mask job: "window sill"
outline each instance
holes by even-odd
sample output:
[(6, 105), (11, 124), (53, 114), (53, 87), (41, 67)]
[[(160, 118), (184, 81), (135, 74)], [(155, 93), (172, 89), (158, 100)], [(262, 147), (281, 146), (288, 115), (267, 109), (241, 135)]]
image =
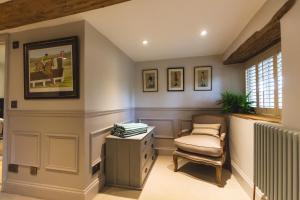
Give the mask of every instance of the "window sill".
[(281, 118), (277, 116), (269, 116), (265, 115), (251, 114), (232, 114), (232, 116), (239, 117), (239, 118), (255, 120), (269, 122), (273, 123), (277, 123), (280, 124), (281, 122)]

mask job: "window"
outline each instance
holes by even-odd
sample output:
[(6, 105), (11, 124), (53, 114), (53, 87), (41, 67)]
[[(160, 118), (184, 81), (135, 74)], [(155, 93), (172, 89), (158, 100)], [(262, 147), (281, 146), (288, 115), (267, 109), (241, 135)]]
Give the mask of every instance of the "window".
[(277, 56), (277, 71), (278, 87), (278, 108), (281, 109), (282, 109), (282, 105), (283, 91), (283, 82), (282, 61), (282, 56), (281, 51)]
[(253, 102), (252, 105), (254, 107), (258, 106), (257, 105), (256, 100), (257, 97), (256, 92), (256, 67), (255, 65), (247, 69), (246, 70), (246, 94), (249, 95), (249, 101)]
[(275, 108), (275, 100), (274, 95), (275, 91), (274, 80), (273, 57), (271, 57), (259, 63), (258, 68), (258, 72), (259, 86), (258, 91), (259, 89), (259, 107), (262, 108)]
[(283, 79), (282, 68), (283, 70), (282, 61), (282, 56), (281, 52), (277, 51), (274, 53), (269, 53), (268, 56), (265, 56), (260, 59), (256, 60), (256, 64), (252, 65), (245, 70), (246, 84), (246, 94), (249, 95), (249, 101), (253, 102), (252, 106), (256, 108), (259, 113), (265, 113), (265, 112), (274, 114), (278, 114), (282, 108), (283, 95)]

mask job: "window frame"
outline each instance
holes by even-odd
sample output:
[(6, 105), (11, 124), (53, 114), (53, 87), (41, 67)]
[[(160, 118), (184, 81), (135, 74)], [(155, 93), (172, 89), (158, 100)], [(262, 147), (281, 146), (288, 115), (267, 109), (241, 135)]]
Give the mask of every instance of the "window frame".
[[(281, 51), (281, 47), (280, 42), (269, 49), (246, 62), (244, 66), (244, 71), (249, 68), (253, 66), (257, 67), (256, 68), (256, 105), (255, 109), (257, 114), (269, 115), (276, 116), (281, 116), (282, 108), (279, 108), (278, 97), (278, 80), (277, 61), (278, 55)], [(274, 108), (260, 108), (259, 95), (259, 70), (258, 68), (259, 64), (270, 57), (273, 57), (273, 64), (274, 84)], [(246, 92), (246, 86), (247, 88), (246, 81), (246, 73), (244, 73), (245, 77), (244, 76), (245, 84), (245, 94)]]

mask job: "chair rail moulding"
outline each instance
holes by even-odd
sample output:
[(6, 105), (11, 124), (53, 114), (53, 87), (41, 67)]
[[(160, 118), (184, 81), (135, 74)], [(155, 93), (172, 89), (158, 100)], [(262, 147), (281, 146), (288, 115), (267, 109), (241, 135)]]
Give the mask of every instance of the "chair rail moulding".
[(200, 108), (194, 107), (136, 107), (135, 110), (138, 111), (217, 111), (217, 112), (221, 111), (221, 108), (204, 108), (198, 107)]
[(15, 110), (8, 110), (8, 115), (11, 116), (15, 116), (34, 117), (72, 117), (77, 118), (86, 117), (90, 118), (91, 117), (95, 117), (125, 112), (134, 111), (134, 108), (127, 108), (123, 109), (119, 109), (102, 111), (95, 110), (91, 111), (77, 110), (68, 110), (62, 111), (64, 110), (19, 110), (21, 109)]
[(63, 0), (31, 0), (29, 4), (27, 0), (20, 0), (16, 1), (10, 1), (0, 4), (0, 8), (1, 12), (0, 17), (0, 30), (4, 30), (38, 22), (54, 19), (83, 12), (91, 10), (105, 7), (124, 2), (128, 1), (130, 0), (90, 0), (86, 1), (78, 0), (67, 1)]
[(259, 54), (281, 41), (281, 32), (280, 19), (292, 8), (296, 1), (297, 0), (287, 0), (287, 2), (281, 7), (267, 24), (260, 30), (256, 32), (248, 39), (237, 48), (223, 63), (226, 65), (241, 63), (243, 63)]
[(68, 110), (64, 111), (60, 110), (8, 110), (8, 115), (14, 117), (14, 116), (31, 117), (72, 117), (77, 118), (84, 117), (85, 113), (84, 111), (76, 110)]
[(91, 118), (94, 117), (102, 116), (107, 115), (119, 113), (128, 112), (134, 111), (134, 108), (125, 108), (121, 109), (115, 109), (111, 110), (97, 111), (98, 110), (86, 111), (85, 113), (85, 117)]

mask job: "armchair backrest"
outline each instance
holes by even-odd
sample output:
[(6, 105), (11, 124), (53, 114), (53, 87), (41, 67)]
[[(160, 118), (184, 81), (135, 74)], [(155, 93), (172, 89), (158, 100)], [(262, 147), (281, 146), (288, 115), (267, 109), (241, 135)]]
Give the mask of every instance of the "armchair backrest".
[(198, 124), (221, 124), (220, 133), (226, 133), (227, 131), (227, 121), (225, 116), (220, 114), (202, 114), (198, 115), (194, 115), (192, 118), (192, 122)]

